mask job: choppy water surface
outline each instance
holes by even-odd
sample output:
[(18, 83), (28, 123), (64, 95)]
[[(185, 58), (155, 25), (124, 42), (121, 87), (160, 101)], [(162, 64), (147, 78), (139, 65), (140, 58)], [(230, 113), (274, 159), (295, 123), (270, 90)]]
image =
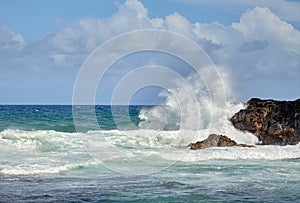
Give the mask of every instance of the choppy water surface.
[[(104, 106), (96, 106), (97, 116), (101, 129), (76, 132), (72, 118), (72, 106), (0, 106), (0, 202), (189, 202), (297, 202), (300, 198), (300, 145), (292, 146), (262, 146), (258, 145), (254, 148), (243, 148), (239, 147), (207, 149), (203, 150), (191, 151), (186, 147), (188, 143), (205, 138), (213, 129), (201, 129), (194, 135), (194, 131), (184, 130), (178, 130), (177, 122), (171, 121), (167, 129), (157, 130), (146, 128), (147, 116), (151, 116), (148, 110), (153, 107), (131, 106), (129, 110), (131, 121), (136, 127), (135, 129), (119, 130), (112, 116), (110, 107)], [(239, 142), (254, 144), (258, 141), (254, 136), (237, 131), (230, 126), (225, 125), (226, 133)], [(128, 126), (128, 121), (122, 121), (123, 107), (118, 107), (118, 125)]]

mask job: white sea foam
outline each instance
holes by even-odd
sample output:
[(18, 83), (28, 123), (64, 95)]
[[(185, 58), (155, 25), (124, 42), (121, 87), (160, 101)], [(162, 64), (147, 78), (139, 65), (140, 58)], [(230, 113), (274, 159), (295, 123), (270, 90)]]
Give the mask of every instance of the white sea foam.
[(68, 150), (82, 146), (82, 141), (78, 138), (78, 134), (72, 133), (66, 133), (49, 130), (25, 131), (8, 129), (0, 132), (0, 144), (4, 147), (11, 147), (16, 148), (19, 150), (26, 150), (31, 151), (29, 150), (48, 151), (63, 151)]
[[(0, 173), (5, 174), (26, 175), (37, 174), (58, 173), (75, 169), (81, 166), (87, 166), (91, 164), (102, 164), (107, 167), (122, 172), (130, 172), (137, 173), (159, 166), (160, 169), (167, 167), (178, 161), (189, 162), (195, 162), (218, 159), (240, 160), (255, 160), (259, 159), (266, 160), (274, 160), (283, 159), (300, 158), (300, 144), (292, 146), (264, 146), (258, 145), (254, 148), (231, 147), (223, 148), (212, 148), (201, 150), (189, 150), (187, 144), (191, 141), (195, 141), (199, 139), (204, 139), (209, 132), (208, 130), (199, 131), (197, 136), (189, 134), (194, 131), (185, 130), (177, 131), (159, 131), (148, 129), (141, 130), (123, 131), (116, 130), (104, 131), (92, 131), (85, 133), (66, 133), (51, 131), (33, 131), (7, 130), (0, 132), (0, 143), (1, 147), (0, 162), (1, 162)], [(86, 146), (88, 146), (88, 141), (100, 137), (105, 142), (94, 142), (102, 146), (96, 146), (97, 152), (90, 152), (86, 151)], [(252, 138), (241, 132), (232, 130), (231, 135), (238, 137), (245, 137), (240, 140), (244, 143)], [(131, 168), (137, 166), (136, 172)], [(98, 151), (101, 158), (97, 155)], [(89, 155), (96, 155), (93, 157)]]
[(82, 167), (90, 165), (87, 163), (77, 163), (75, 164), (67, 164), (55, 165), (35, 164), (26, 165), (10, 166), (4, 166), (6, 167), (2, 169), (1, 168), (0, 173), (10, 175), (28, 175), (47, 174), (53, 174), (62, 172), (78, 168), (78, 167)]
[[(60, 153), (71, 152), (69, 153), (84, 151), (85, 141), (97, 137), (101, 138), (104, 142), (100, 146), (106, 148), (117, 146), (121, 148), (130, 146), (133, 148), (143, 149), (143, 147), (152, 147), (153, 150), (157, 149), (166, 148), (174, 150), (179, 149), (188, 149), (187, 145), (191, 142), (194, 142), (205, 138), (209, 132), (208, 130), (199, 131), (197, 135), (191, 134), (195, 131), (184, 130), (174, 131), (159, 131), (148, 129), (140, 130), (121, 131), (117, 130), (99, 131), (90, 131), (86, 133), (65, 133), (53, 131), (31, 131), (11, 130), (7, 130), (0, 132), (0, 142), (2, 150), (6, 150), (13, 149), (16, 153), (19, 149), (20, 153), (25, 150), (40, 153), (50, 153), (55, 152)], [(265, 150), (266, 152), (269, 150), (282, 150), (286, 155), (288, 150), (298, 149), (300, 145), (299, 144), (294, 146), (268, 146), (256, 145), (256, 148), (242, 148), (238, 147), (224, 148), (217, 148), (224, 151), (232, 151), (234, 154), (234, 149), (245, 151), (254, 151)], [(232, 137), (238, 141), (240, 137), (240, 143), (254, 144), (257, 141), (255, 136), (232, 129), (229, 129), (234, 133), (231, 133)], [(49, 145), (49, 150), (40, 150), (42, 145)], [(294, 154), (291, 158), (295, 158)], [(291, 155), (294, 153), (292, 150)], [(296, 153), (296, 156), (300, 155)]]
[[(225, 147), (209, 148), (201, 150), (191, 150), (187, 152), (181, 157), (179, 161), (188, 162), (197, 162), (202, 161), (219, 159), (230, 160), (272, 160), (291, 159), (300, 158), (300, 144), (296, 145), (290, 146), (265, 146), (259, 145), (254, 148), (234, 147)], [(182, 152), (174, 150), (176, 151), (165, 153), (161, 153), (160, 156), (165, 159), (177, 161), (178, 160), (178, 156)]]

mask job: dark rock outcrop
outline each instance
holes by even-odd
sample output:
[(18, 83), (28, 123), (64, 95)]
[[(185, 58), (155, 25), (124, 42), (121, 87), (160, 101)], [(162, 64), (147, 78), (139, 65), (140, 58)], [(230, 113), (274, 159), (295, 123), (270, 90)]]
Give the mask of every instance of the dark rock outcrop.
[(251, 145), (242, 144), (238, 144), (233, 140), (227, 137), (228, 136), (214, 134), (210, 134), (207, 139), (206, 139), (202, 141), (197, 141), (199, 142), (189, 144), (190, 149), (194, 150), (207, 148), (212, 147), (228, 147), (233, 146), (250, 147), (255, 147)]
[(256, 135), (261, 143), (265, 145), (273, 144), (282, 145), (288, 145), (286, 144), (294, 145), (300, 142), (300, 99), (293, 101), (286, 101), (264, 100), (254, 98), (248, 101), (246, 109), (243, 109), (236, 113), (230, 120), (234, 126), (238, 129), (242, 131), (248, 131)]

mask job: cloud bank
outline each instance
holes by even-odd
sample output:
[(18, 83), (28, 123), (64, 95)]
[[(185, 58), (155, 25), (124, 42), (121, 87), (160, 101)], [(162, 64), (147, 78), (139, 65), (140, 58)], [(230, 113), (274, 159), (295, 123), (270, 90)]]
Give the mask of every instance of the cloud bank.
[[(246, 100), (252, 97), (258, 97), (282, 99), (293, 99), (300, 96), (300, 63), (300, 32), (290, 24), (266, 7), (254, 7), (247, 10), (241, 15), (239, 22), (233, 22), (229, 27), (216, 22), (207, 24), (199, 22), (192, 23), (182, 15), (174, 13), (163, 18), (148, 18), (148, 11), (139, 0), (128, 0), (123, 4), (118, 4), (118, 12), (106, 19), (85, 18), (67, 25), (60, 32), (48, 34), (43, 40), (31, 42), (24, 39), (21, 35), (16, 33), (7, 26), (0, 25), (0, 66), (1, 70), (0, 93), (4, 96), (1, 103), (16, 103), (22, 99), (18, 92), (22, 91), (33, 92), (40, 94), (40, 98), (47, 98), (47, 94), (41, 93), (38, 87), (44, 87), (46, 91), (53, 91), (53, 97), (63, 96), (59, 102), (70, 102), (75, 75), (90, 52), (106, 40), (119, 34), (133, 30), (150, 29), (159, 29), (173, 31), (185, 35), (199, 44), (208, 54), (217, 65), (225, 69), (229, 74), (238, 99)], [(47, 102), (40, 99), (32, 98), (24, 102)], [(62, 84), (64, 84), (65, 90), (60, 92)], [(287, 16), (290, 10), (285, 10)], [(8, 93), (10, 91), (17, 94)], [(283, 12), (283, 7), (280, 12)]]

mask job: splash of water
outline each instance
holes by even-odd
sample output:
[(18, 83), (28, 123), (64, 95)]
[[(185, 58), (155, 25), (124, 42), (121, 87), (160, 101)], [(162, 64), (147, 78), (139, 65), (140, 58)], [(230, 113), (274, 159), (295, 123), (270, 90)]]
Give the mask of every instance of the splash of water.
[[(165, 102), (163, 105), (154, 107), (149, 109), (141, 109), (139, 116), (140, 120), (139, 127), (145, 129), (168, 130), (178, 130), (191, 132), (191, 130), (194, 131), (197, 140), (205, 138), (211, 133), (224, 134), (238, 142), (245, 143), (249, 143), (253, 144), (257, 142), (257, 138), (253, 135), (249, 133), (243, 133), (235, 129), (232, 125), (229, 120), (231, 116), (242, 108), (244, 108), (244, 104), (231, 101), (227, 98), (232, 98), (232, 93), (229, 80), (223, 70), (222, 73), (222, 79), (215, 76), (210, 69), (212, 67), (207, 67), (200, 71), (205, 76), (205, 80), (197, 75), (195, 74), (191, 75), (186, 79), (189, 83), (177, 83), (176, 87), (162, 93), (159, 95), (165, 97)], [(224, 101), (225, 101), (225, 105), (219, 105)], [(188, 136), (184, 132), (182, 136)], [(189, 141), (196, 140), (190, 138)], [(222, 70), (220, 67), (218, 70)]]

